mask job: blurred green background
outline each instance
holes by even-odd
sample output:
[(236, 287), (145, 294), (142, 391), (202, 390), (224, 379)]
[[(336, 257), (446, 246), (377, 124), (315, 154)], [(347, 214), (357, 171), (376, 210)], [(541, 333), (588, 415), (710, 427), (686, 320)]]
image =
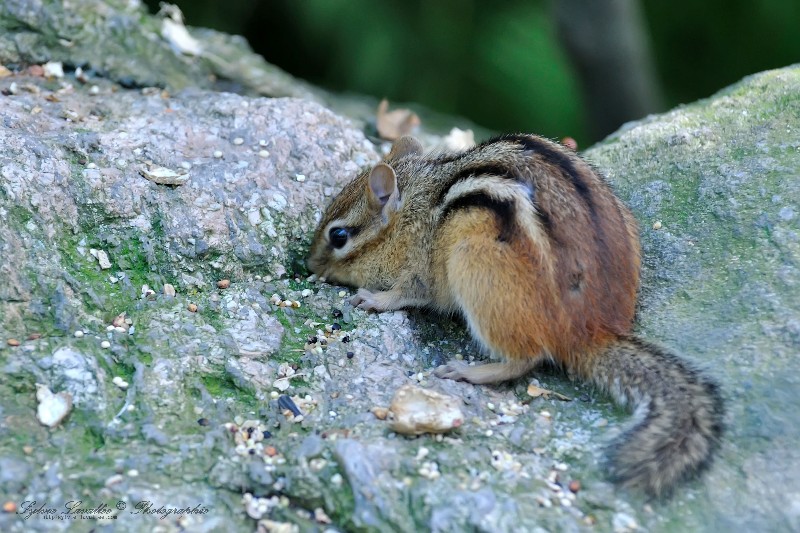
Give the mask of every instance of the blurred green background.
[[(439, 111), (463, 116), (485, 127), (500, 131), (532, 131), (556, 138), (572, 135), (583, 148), (619, 127), (620, 123), (702, 98), (748, 74), (800, 61), (800, 0), (526, 0), (483, 1), (464, 0), (177, 0), (188, 25), (209, 27), (245, 36), (255, 50), (270, 62), (299, 77), (333, 91), (365, 93), (399, 102), (417, 102)], [(158, 0), (146, 0), (152, 11), (158, 11)]]

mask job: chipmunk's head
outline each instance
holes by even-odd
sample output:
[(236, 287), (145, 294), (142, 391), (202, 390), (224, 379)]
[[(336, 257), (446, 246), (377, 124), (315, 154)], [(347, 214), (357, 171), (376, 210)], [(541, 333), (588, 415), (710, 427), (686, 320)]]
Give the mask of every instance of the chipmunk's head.
[(385, 161), (360, 174), (336, 196), (326, 210), (315, 233), (308, 262), (311, 271), (332, 281), (360, 287), (374, 285), (381, 282), (382, 268), (386, 258), (382, 254), (380, 245), (390, 238), (391, 228), (394, 216), (401, 207), (403, 200), (392, 163), (405, 157), (419, 155), (422, 151), (420, 143), (412, 137), (402, 137), (394, 143)]

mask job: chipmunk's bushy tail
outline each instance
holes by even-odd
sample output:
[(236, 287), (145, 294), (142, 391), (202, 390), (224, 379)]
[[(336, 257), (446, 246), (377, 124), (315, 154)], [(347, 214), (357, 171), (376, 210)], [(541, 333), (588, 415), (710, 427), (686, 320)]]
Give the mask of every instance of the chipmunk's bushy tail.
[(692, 365), (677, 356), (634, 337), (621, 337), (595, 358), (589, 373), (594, 383), (614, 396), (620, 403), (633, 406), (636, 420), (609, 449), (612, 476), (619, 484), (641, 489), (654, 496), (665, 494), (677, 483), (693, 476), (707, 467), (718, 445), (723, 428), (724, 411), (722, 398), (715, 383)]

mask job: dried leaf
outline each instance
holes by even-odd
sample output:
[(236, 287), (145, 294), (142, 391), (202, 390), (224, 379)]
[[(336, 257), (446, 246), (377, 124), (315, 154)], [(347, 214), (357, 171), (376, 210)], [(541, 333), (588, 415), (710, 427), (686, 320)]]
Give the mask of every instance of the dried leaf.
[(528, 395), (534, 398), (542, 396), (546, 399), (549, 399), (550, 395), (552, 395), (557, 399), (564, 401), (571, 401), (571, 398), (556, 392), (541, 388), (532, 383), (528, 385), (527, 391)]
[(470, 129), (464, 130), (454, 127), (447, 136), (444, 137), (442, 141), (447, 150), (459, 152), (469, 149), (475, 146), (474, 132)]
[(420, 119), (414, 112), (408, 109), (397, 109), (392, 111), (388, 111), (388, 101), (385, 99), (380, 102), (378, 107), (376, 116), (377, 128), (380, 137), (392, 141), (409, 134), (420, 124)]

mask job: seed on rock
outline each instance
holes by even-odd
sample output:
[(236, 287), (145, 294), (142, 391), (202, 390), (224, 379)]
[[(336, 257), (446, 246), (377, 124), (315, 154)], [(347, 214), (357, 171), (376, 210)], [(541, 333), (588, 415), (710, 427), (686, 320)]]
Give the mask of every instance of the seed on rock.
[(76, 330), (74, 333), (74, 337), (77, 338), (81, 338), (84, 336), (84, 332), (81, 330)]
[(264, 454), (270, 457), (274, 457), (278, 453), (276, 448), (273, 446), (268, 446), (264, 448)]
[(122, 327), (126, 322), (126, 318), (125, 313), (121, 313), (121, 314), (116, 316), (112, 321), (112, 326), (117, 327)]
[(389, 409), (385, 407), (374, 406), (370, 410), (375, 417), (380, 420), (384, 420), (388, 417)]
[(101, 346), (103, 349), (107, 349), (110, 348), (111, 344), (109, 341), (106, 340), (101, 342)]
[(580, 481), (576, 480), (571, 480), (568, 486), (569, 490), (573, 493), (578, 493), (581, 489), (581, 485)]
[(41, 338), (42, 334), (37, 332), (35, 332), (28, 335), (27, 340), (36, 340), (40, 338)]
[(176, 290), (172, 284), (166, 283), (163, 288), (163, 293), (167, 296), (171, 297), (175, 297), (176, 295)]
[(4, 503), (2, 508), (5, 513), (15, 513), (17, 510), (17, 504), (12, 501), (8, 501)]
[(232, 141), (234, 145), (241, 145), (244, 143), (244, 139), (240, 137), (236, 137)]
[(266, 150), (260, 150), (258, 154), (260, 158), (268, 158), (270, 154), (270, 152)]
[(297, 174), (296, 176), (296, 180), (299, 182), (303, 182), (306, 180), (306, 176), (302, 174)]
[(301, 296), (303, 297), (307, 297), (314, 293), (313, 292), (311, 289), (305, 289), (301, 292)]
[(339, 291), (338, 294), (339, 297), (343, 298), (347, 295), (346, 291), (342, 290), (343, 291)]
[(659, 220), (658, 220), (652, 226), (654, 230), (658, 230), (662, 228), (662, 222)]
[(348, 359), (352, 359), (354, 356), (354, 352), (350, 351), (348, 351), (346, 355)]
[(7, 344), (10, 346), (15, 347), (20, 345), (20, 341), (14, 338), (11, 338), (7, 340)]
[(208, 426), (210, 423), (209, 419), (205, 418), (201, 418), (197, 420), (197, 423), (201, 426)]
[(292, 399), (292, 398), (287, 395), (281, 395), (278, 399), (278, 407), (282, 409), (289, 410), (296, 417), (302, 415), (300, 410)]
[(217, 282), (217, 287), (221, 289), (227, 289), (230, 285), (231, 283), (229, 279), (222, 279)]
[(218, 150), (213, 152), (213, 157), (218, 159), (223, 157), (223, 152)]
[(191, 303), (187, 306), (188, 311), (193, 313), (198, 311), (198, 307), (196, 304), (192, 303)]

